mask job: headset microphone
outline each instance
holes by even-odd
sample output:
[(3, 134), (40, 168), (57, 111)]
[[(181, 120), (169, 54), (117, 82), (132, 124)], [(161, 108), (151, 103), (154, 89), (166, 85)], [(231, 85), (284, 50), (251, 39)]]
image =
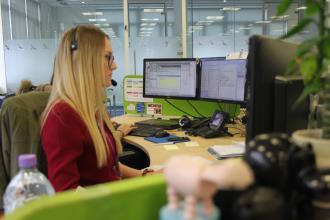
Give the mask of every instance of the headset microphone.
[(115, 86), (113, 87), (117, 86), (117, 81), (116, 81), (112, 79), (111, 82), (112, 86)]

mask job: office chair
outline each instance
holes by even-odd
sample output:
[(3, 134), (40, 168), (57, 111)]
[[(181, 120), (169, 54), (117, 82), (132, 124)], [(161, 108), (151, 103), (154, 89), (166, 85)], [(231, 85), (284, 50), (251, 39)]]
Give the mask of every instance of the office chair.
[(121, 156), (120, 155), (119, 160), (121, 163), (133, 168), (138, 169), (143, 169), (150, 166), (150, 159), (147, 153), (135, 146), (124, 142), (123, 145), (123, 152)]
[[(0, 192), (0, 196), (2, 199), (6, 187), (12, 178), (16, 175), (19, 170), (17, 159), (18, 155), (28, 153), (36, 154), (38, 161), (38, 169), (42, 172), (47, 175), (47, 166), (46, 159), (42, 150), (40, 139), (40, 116), (46, 106), (50, 94), (46, 92), (31, 92), (9, 98), (5, 100), (1, 108), (0, 117)], [(3, 207), (2, 200), (0, 202), (0, 207)]]

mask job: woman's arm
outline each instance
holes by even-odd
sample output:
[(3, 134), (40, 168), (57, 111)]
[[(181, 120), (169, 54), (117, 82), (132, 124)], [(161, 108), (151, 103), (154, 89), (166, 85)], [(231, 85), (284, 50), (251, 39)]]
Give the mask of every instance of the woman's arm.
[(144, 171), (136, 169), (135, 169), (127, 166), (121, 163), (119, 163), (119, 167), (122, 177), (125, 178), (135, 177), (142, 176), (142, 172)]

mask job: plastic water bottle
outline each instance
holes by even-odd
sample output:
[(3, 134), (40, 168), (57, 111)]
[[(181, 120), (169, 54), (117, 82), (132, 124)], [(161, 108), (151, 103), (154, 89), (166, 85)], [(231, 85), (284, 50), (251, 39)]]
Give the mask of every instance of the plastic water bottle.
[(37, 199), (44, 195), (52, 195), (55, 193), (53, 187), (47, 179), (42, 173), (37, 170), (36, 165), (37, 164), (36, 157), (34, 154), (19, 155), (18, 161), (20, 170), (18, 174), (13, 178), (7, 187), (3, 198), (4, 204), (5, 214), (11, 213), (17, 208), (22, 206), (30, 201)]

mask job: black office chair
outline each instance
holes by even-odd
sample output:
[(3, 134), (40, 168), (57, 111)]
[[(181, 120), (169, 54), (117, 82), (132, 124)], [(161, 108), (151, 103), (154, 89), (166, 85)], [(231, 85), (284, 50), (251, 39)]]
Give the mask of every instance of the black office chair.
[(133, 145), (132, 145), (125, 142), (123, 144), (123, 152), (121, 156), (120, 155), (119, 160), (121, 163), (133, 168), (138, 169), (143, 169), (150, 166), (150, 159), (149, 157), (144, 151), (137, 147)]

